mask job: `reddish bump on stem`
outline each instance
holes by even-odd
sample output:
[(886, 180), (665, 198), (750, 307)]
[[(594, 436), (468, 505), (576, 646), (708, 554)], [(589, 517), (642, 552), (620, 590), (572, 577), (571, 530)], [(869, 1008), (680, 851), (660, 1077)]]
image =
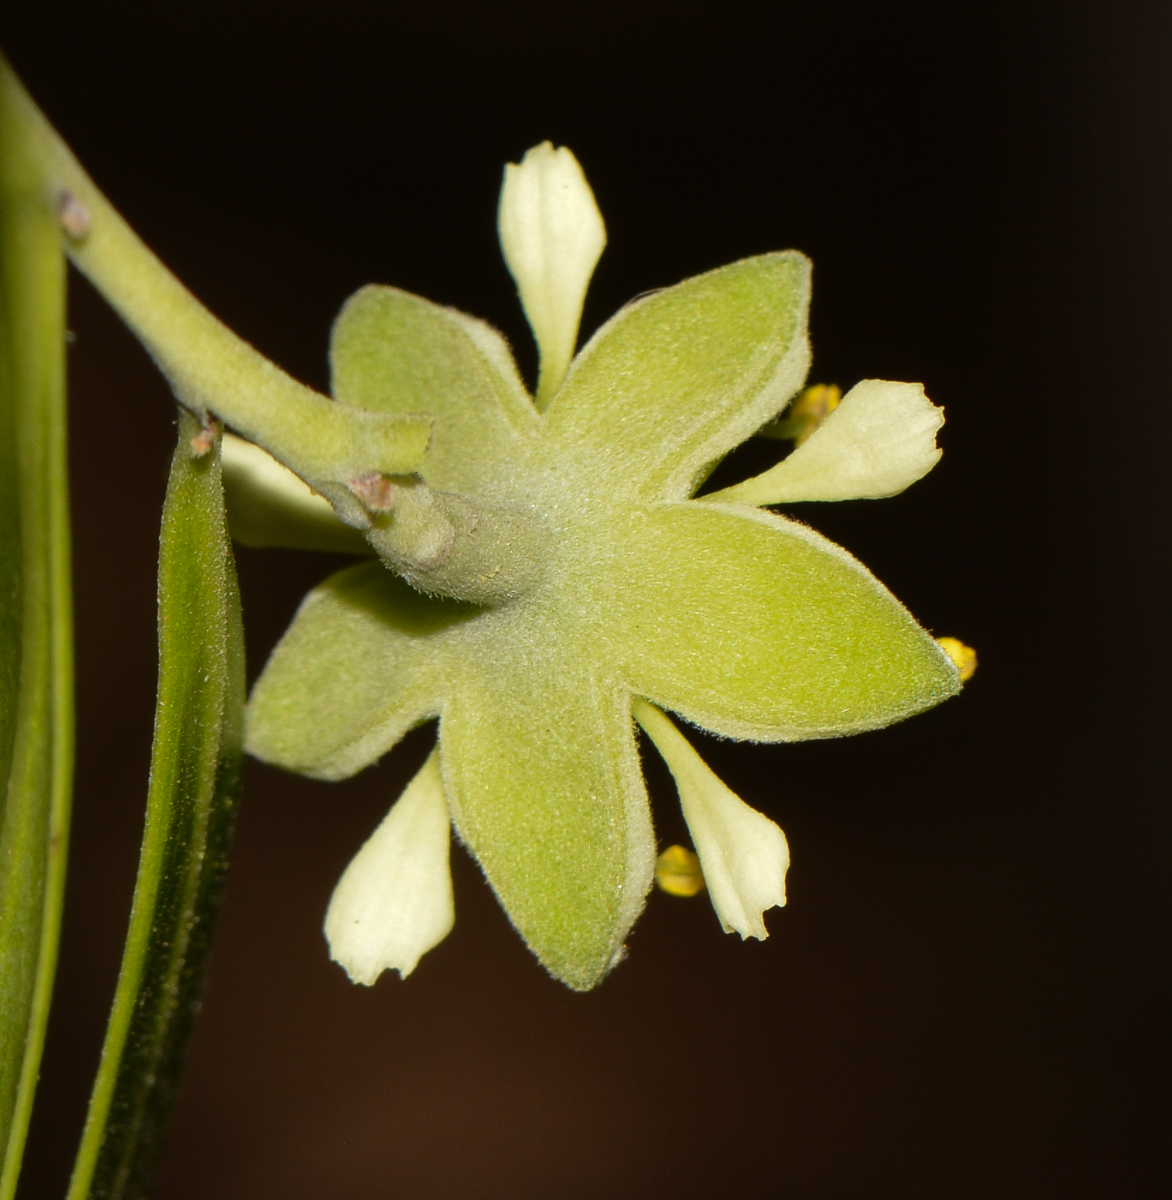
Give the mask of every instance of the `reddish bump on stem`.
[(210, 415), (204, 418), (200, 431), (192, 438), (190, 444), (192, 452), (196, 457), (202, 457), (211, 451), (223, 429), (223, 423)]
[(381, 472), (374, 471), (362, 475), (352, 480), (349, 486), (351, 491), (368, 510), (380, 512), (388, 512), (394, 508), (396, 488), (390, 477)]
[(88, 207), (72, 192), (64, 188), (57, 196), (57, 215), (58, 223), (69, 238), (75, 241), (83, 240), (90, 231), (91, 215)]

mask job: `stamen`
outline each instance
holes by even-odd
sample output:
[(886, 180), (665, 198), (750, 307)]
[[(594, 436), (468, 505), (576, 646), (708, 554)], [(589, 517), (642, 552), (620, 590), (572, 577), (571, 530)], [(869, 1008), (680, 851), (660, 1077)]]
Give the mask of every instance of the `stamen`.
[(703, 891), (706, 885), (699, 859), (695, 853), (683, 846), (677, 844), (669, 847), (659, 855), (656, 863), (655, 876), (657, 886), (663, 891), (673, 896), (692, 897)]
[(975, 650), (958, 639), (951, 637), (941, 637), (936, 639), (938, 643), (945, 651), (957, 667), (962, 682), (967, 682), (974, 674), (978, 664), (977, 654)]

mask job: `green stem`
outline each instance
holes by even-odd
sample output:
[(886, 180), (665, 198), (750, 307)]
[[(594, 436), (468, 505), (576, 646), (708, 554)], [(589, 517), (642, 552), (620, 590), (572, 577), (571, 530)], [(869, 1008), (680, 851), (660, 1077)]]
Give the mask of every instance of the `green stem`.
[(336, 403), (292, 379), (235, 334), (203, 307), (145, 246), (94, 185), (0, 56), (0, 97), (13, 150), (30, 163), (44, 204), (52, 207), (63, 248), (140, 339), (170, 383), (181, 403), (206, 421), (213, 416), (265, 450), (328, 500), (344, 523), (363, 531), (388, 565), (422, 588), (444, 595), (492, 603), (510, 600), (532, 585), (533, 562), (512, 560), (532, 536), (521, 513), (508, 513), (465, 496), (436, 493), (416, 474), (430, 442), (432, 416), (376, 411)]
[(56, 962), (63, 898), (73, 759), (72, 630), (64, 368), (65, 266), (56, 222), (40, 180), (38, 168), (18, 130), (19, 119), (0, 80), (0, 371), (0, 789), (0, 1017), (0, 1200), (14, 1196), (38, 1076)]
[(8, 135), (37, 173), (45, 204), (55, 206), (61, 240), (72, 262), (86, 275), (142, 341), (183, 403), (204, 419), (210, 413), (268, 451), (328, 499), (346, 522), (363, 529), (371, 524), (367, 510), (351, 489), (353, 481), (375, 474), (408, 474), (420, 464), (430, 439), (430, 416), (376, 412), (337, 404), (291, 378), (235, 334), (203, 307), (148, 249), (94, 185), (0, 55), (0, 103), (5, 107)]

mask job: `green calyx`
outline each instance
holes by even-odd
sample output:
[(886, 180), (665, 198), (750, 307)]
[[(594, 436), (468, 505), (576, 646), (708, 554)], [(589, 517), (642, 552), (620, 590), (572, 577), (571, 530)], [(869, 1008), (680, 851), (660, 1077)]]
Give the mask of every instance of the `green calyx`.
[[(257, 683), (248, 709), (248, 749), (259, 758), (317, 778), (342, 779), (373, 763), (411, 727), (437, 716), (443, 789), (457, 833), (480, 863), (517, 928), (551, 973), (578, 990), (593, 987), (618, 960), (651, 881), (656, 851), (630, 710), (640, 697), (715, 732), (756, 741), (839, 736), (878, 727), (938, 703), (958, 690), (957, 670), (936, 643), (856, 560), (804, 526), (744, 503), (691, 498), (710, 465), (780, 412), (806, 377), (809, 263), (789, 252), (747, 258), (624, 307), (579, 353), (543, 413), (528, 396), (502, 338), (479, 321), (388, 287), (366, 287), (347, 303), (335, 326), (331, 349), (335, 396), (385, 413), (427, 407), (436, 417), (424, 471), (436, 495), (470, 497), (479, 511), (503, 513), (488, 555), (508, 565), (508, 603), (463, 593), (475, 605), (425, 597), (376, 563), (344, 569), (311, 593)], [(413, 576), (380, 548), (383, 559), (423, 591), (462, 594)]]

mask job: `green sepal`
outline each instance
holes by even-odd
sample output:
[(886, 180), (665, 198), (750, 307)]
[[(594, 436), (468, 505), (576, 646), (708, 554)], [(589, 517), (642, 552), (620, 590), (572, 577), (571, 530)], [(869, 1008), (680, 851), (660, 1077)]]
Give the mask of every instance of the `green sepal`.
[(414, 726), (438, 714), (445, 686), (446, 649), (462, 625), (481, 611), (473, 605), (429, 599), (409, 587), (380, 564), (369, 563), (339, 571), (309, 593), (255, 685), (247, 711), (247, 750), (264, 761), (320, 779), (346, 778), (374, 762)]
[(236, 578), (223, 508), (218, 446), (197, 457), (191, 443), (202, 427), (183, 409), (163, 515), (159, 572), (159, 682), (145, 828), (130, 924), (117, 989), (68, 1200), (134, 1200), (145, 1193), (162, 1149), (201, 993), (228, 861), (241, 780), (244, 685), (243, 634)]
[(949, 698), (961, 689), (955, 665), (890, 592), (847, 552), (797, 522), (744, 505), (691, 502), (633, 508), (608, 526), (607, 535), (626, 550), (622, 580), (605, 579), (609, 589), (585, 597), (587, 609), (607, 614), (595, 636), (611, 650), (614, 666), (634, 692), (708, 730), (740, 739), (793, 740), (850, 734), (891, 724)]
[(370, 284), (353, 295), (344, 305), (333, 326), (330, 351), (333, 395), (342, 403), (381, 413), (428, 413), (434, 415), (430, 446), (422, 468), (431, 487), (473, 494), (510, 477), (512, 464), (524, 454), (538, 427), (538, 416), (518, 374), (509, 347), (499, 333), (480, 320), (391, 287)]
[(73, 761), (73, 686), (69, 508), (65, 396), (65, 264), (48, 193), (44, 190), (22, 126), (13, 82), (0, 57), (0, 1164), (0, 1197), (9, 1200), (15, 1193), (40, 1065), (57, 954), (64, 887)]
[(691, 494), (710, 466), (779, 412), (804, 381), (809, 365), (807, 326), (810, 280), (810, 261), (798, 252), (788, 251), (746, 259), (690, 279), (627, 305), (599, 330), (574, 361), (546, 416), (557, 459), (577, 468), (595, 491), (652, 499), (681, 499)]
[(440, 753), (445, 789), (458, 833), (477, 859), (516, 928), (549, 972), (575, 990), (592, 989), (622, 957), (623, 940), (640, 912), (654, 872), (655, 846), (631, 718), (629, 693), (585, 662), (548, 647), (540, 670), (533, 670), (525, 654), (512, 659), (471, 658), (455, 680), (440, 721)]
[[(655, 860), (650, 820), (632, 733), (629, 692), (567, 631), (564, 641), (553, 641), (536, 605), (497, 611), (425, 598), (373, 563), (342, 570), (310, 593), (254, 688), (248, 707), (247, 749), (262, 760), (315, 777), (337, 779), (361, 770), (387, 751), (413, 726), (438, 714), (442, 772), (456, 830), (477, 858), (514, 924), (550, 972), (580, 991), (596, 985), (621, 954), (622, 940), (641, 909)], [(517, 653), (501, 652), (505, 626), (510, 629)], [(531, 670), (533, 654), (541, 656), (542, 671)]]

